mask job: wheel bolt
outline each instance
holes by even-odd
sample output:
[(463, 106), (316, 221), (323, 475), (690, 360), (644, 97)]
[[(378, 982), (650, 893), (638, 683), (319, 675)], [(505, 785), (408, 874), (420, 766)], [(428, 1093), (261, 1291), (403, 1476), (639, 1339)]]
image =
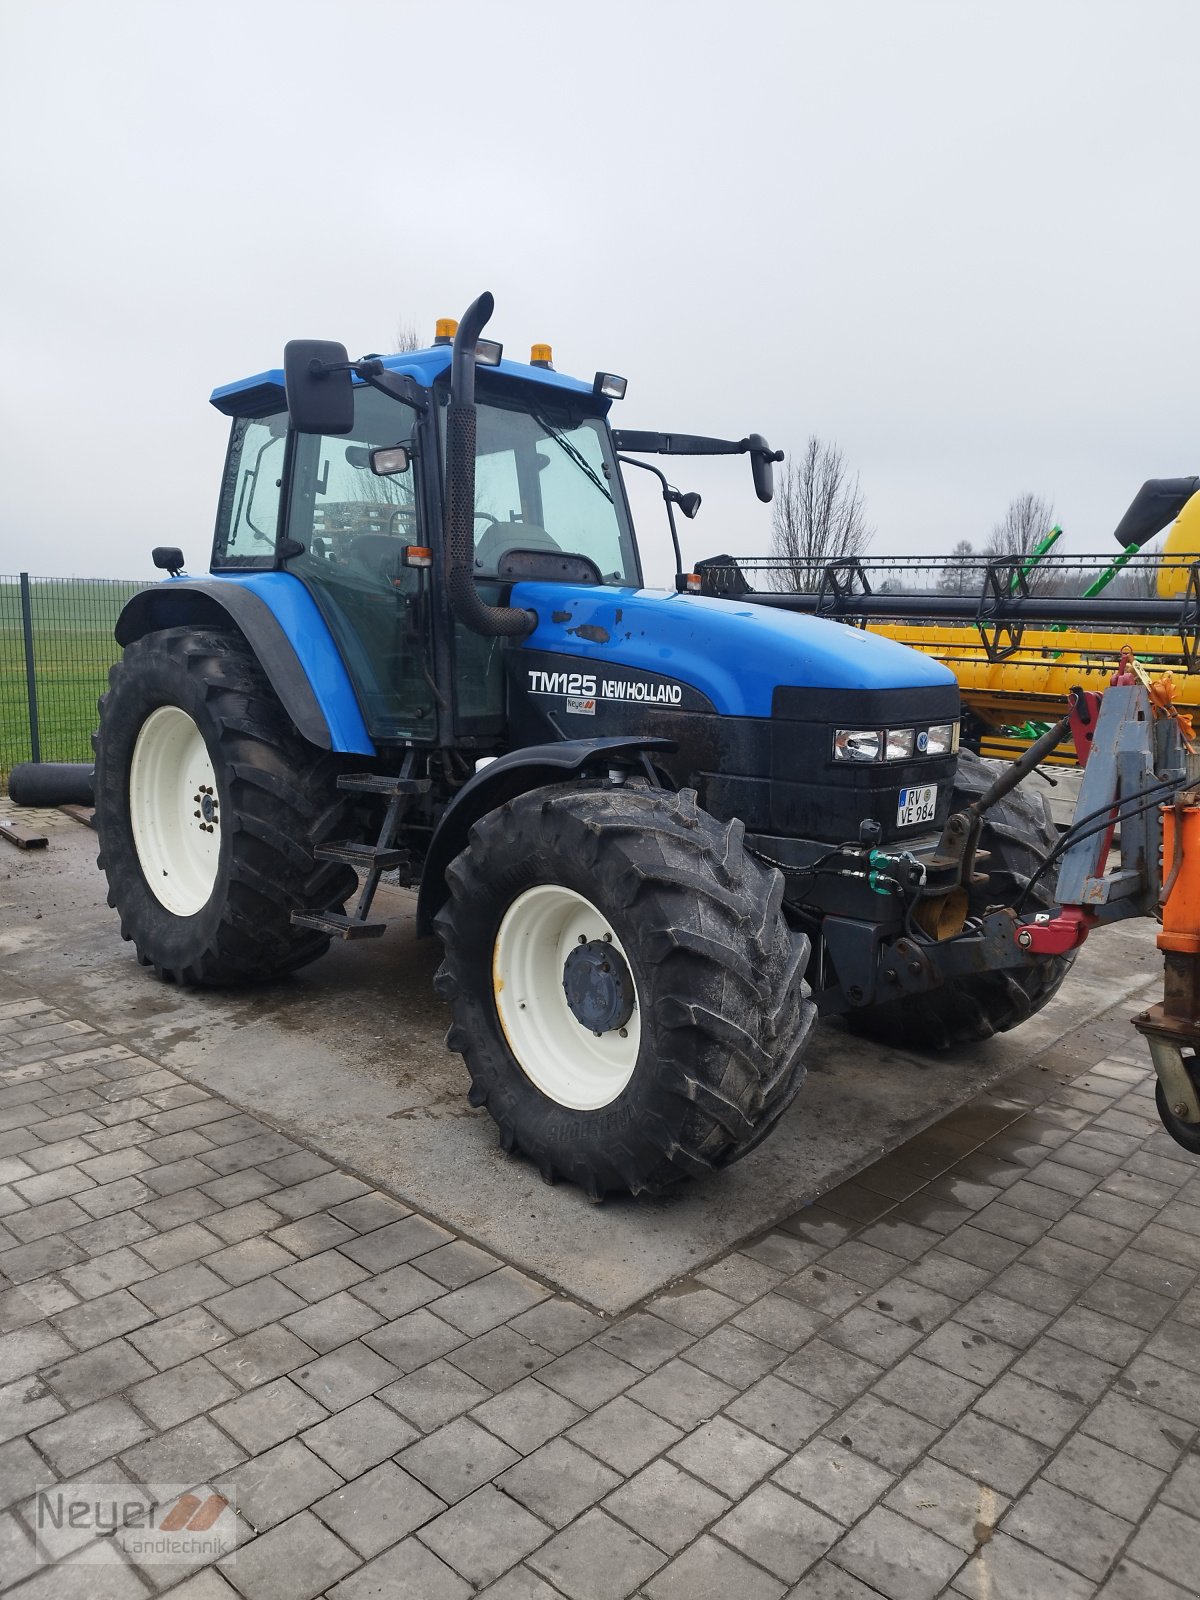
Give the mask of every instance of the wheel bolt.
[(1181, 1118), (1185, 1118), (1187, 1114), (1187, 1108), (1186, 1104), (1180, 1103), (1173, 1107), (1174, 1114)]
[(619, 1031), (619, 1036), (623, 1039), (628, 1037), (628, 1032), (627, 1028), (622, 1027)]
[(613, 939), (613, 936), (611, 932), (605, 932), (603, 936), (603, 941), (606, 943), (611, 943)]
[(580, 934), (577, 941), (580, 946), (585, 945), (587, 941), (586, 935)]

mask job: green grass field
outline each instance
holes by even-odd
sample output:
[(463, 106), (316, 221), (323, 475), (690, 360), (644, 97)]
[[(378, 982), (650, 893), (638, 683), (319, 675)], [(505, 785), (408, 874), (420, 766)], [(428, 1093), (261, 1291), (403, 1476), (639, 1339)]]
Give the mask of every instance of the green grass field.
[[(146, 584), (116, 580), (34, 579), (30, 582), (33, 644), (42, 759), (50, 761), (83, 761), (92, 758), (90, 736), (96, 725), (96, 701), (106, 686), (108, 669), (121, 654), (112, 630), (125, 601)], [(0, 577), (0, 792), (5, 792), (10, 767), (31, 757), (24, 642), (18, 581), (12, 577)]]

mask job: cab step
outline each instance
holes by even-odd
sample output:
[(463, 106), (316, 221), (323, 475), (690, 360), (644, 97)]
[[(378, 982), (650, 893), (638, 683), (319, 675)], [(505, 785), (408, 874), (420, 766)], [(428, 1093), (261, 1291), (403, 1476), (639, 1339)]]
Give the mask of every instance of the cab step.
[(345, 862), (353, 866), (384, 872), (411, 866), (410, 852), (399, 847), (387, 847), (352, 841), (337, 841), (315, 847), (313, 854), (318, 859)]
[(368, 921), (375, 894), (384, 872), (397, 869), (406, 886), (413, 876), (410, 852), (396, 844), (396, 835), (412, 798), (431, 789), (431, 779), (411, 776), (417, 761), (417, 753), (409, 749), (398, 775), (359, 773), (338, 775), (338, 788), (387, 797), (388, 804), (375, 844), (350, 840), (332, 841), (315, 847), (314, 854), (317, 859), (343, 862), (366, 871), (357, 902), (351, 915), (334, 911), (292, 912), (292, 925), (313, 928), (342, 939), (378, 938), (386, 930), (386, 921)]
[(427, 778), (414, 778), (367, 773), (338, 775), (337, 784), (340, 789), (387, 796), (405, 796), (426, 793), (431, 787), (431, 780)]
[(351, 940), (381, 937), (388, 924), (384, 921), (365, 921), (355, 916), (328, 911), (308, 913), (292, 912), (291, 921), (294, 926), (312, 928), (344, 940)]

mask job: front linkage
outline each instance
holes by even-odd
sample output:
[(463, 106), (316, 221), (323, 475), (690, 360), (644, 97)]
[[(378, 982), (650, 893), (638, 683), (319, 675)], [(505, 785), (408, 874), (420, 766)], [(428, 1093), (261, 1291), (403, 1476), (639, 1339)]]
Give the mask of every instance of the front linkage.
[[(1165, 956), (1164, 999), (1132, 1020), (1147, 1041), (1157, 1076), (1156, 1099), (1161, 1119), (1174, 1140), (1193, 1153), (1200, 1153), (1200, 796), (1189, 720), (1174, 709), (1170, 676), (1152, 682), (1127, 652), (1105, 693), (1072, 690), (1069, 711), (976, 799), (949, 816), (936, 852), (922, 861), (863, 848), (858, 871), (911, 898), (903, 935), (867, 941), (865, 925), (831, 919), (823, 929), (841, 984), (813, 990), (819, 1012), (845, 1011), (853, 1023), (856, 1007), (876, 1008), (890, 997), (927, 995), (973, 974), (1013, 972), (1071, 958), (1095, 928), (1136, 916), (1157, 916), (1163, 923), (1157, 943)], [(987, 884), (978, 840), (988, 813), (1069, 735), (1084, 775), (1072, 824), (1031, 873), (1014, 901), (966, 920), (958, 913), (967, 902), (963, 886)], [(1029, 897), (1045, 896), (1050, 874), (1057, 867), (1053, 910), (1028, 915)], [(1107, 871), (1116, 827), (1120, 827), (1120, 865)]]
[[(990, 853), (979, 848), (989, 814), (1067, 737), (1080, 714), (1073, 699), (1072, 710), (971, 800), (950, 814), (934, 853), (918, 857), (907, 851), (887, 852), (865, 841), (860, 848), (846, 847), (820, 870), (863, 879), (877, 892), (905, 902), (904, 931), (887, 936), (877, 924), (842, 917), (826, 919), (821, 931), (837, 972), (837, 982), (814, 987), (814, 999), (821, 1014), (847, 1012), (933, 991), (951, 982), (981, 974), (1039, 967), (1047, 956), (1063, 956), (1069, 947), (1030, 941), (1020, 921), (1021, 904), (998, 903), (977, 914), (988, 894), (989, 874), (976, 869), (990, 864)], [(1032, 886), (1027, 878), (1021, 892), (1027, 894)]]

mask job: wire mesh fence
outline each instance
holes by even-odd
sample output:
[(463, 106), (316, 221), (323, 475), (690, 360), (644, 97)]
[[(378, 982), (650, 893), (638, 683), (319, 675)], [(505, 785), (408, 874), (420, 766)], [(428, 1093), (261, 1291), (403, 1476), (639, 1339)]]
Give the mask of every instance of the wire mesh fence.
[(5, 792), (11, 767), (23, 761), (84, 761), (92, 758), (90, 736), (96, 726), (96, 701), (106, 686), (108, 670), (121, 654), (112, 630), (127, 599), (150, 584), (133, 580), (41, 578), (19, 573), (0, 577), (0, 792)]

